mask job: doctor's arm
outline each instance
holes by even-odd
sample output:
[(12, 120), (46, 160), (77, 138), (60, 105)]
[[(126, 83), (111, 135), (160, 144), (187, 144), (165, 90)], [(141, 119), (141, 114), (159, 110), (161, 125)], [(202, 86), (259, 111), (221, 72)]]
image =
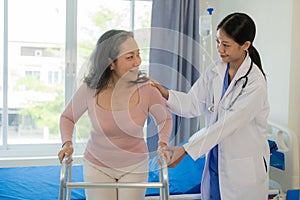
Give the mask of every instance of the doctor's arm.
[(264, 84), (254, 84), (248, 87), (244, 92), (236, 101), (231, 108), (223, 115), (213, 124), (208, 128), (204, 128), (193, 134), (188, 143), (184, 144), (183, 147), (194, 160), (204, 155), (217, 144), (218, 144), (232, 134), (236, 133), (243, 128), (248, 124), (255, 118), (265, 105), (265, 102), (267, 94), (266, 88)]
[(198, 116), (204, 113), (206, 109), (205, 108), (206, 90), (206, 85), (204, 82), (203, 78), (200, 77), (194, 84), (188, 93), (172, 90), (167, 90), (156, 81), (152, 80), (153, 84), (152, 85), (156, 87), (160, 92), (165, 99), (166, 99), (166, 103), (171, 112), (172, 112), (177, 115), (184, 117), (189, 117), (189, 118)]

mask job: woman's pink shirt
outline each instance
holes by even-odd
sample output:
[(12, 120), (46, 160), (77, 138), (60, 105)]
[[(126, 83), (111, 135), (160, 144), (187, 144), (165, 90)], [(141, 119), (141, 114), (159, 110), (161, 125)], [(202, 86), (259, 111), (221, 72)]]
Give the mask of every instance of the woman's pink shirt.
[[(60, 118), (60, 128), (62, 143), (68, 141), (72, 141), (75, 125), (81, 116), (87, 111), (91, 124), (91, 130), (87, 130), (90, 134), (84, 154), (85, 159), (97, 165), (113, 168), (119, 168), (128, 166), (140, 162), (148, 157), (148, 151), (143, 130), (145, 122), (150, 113), (157, 126), (159, 137), (158, 142), (164, 142), (168, 144), (172, 127), (172, 120), (169, 112), (166, 107), (165, 102), (158, 90), (148, 83), (138, 84), (139, 92), (139, 101), (137, 105), (133, 106), (128, 109), (115, 111), (104, 109), (97, 104), (97, 99), (95, 95), (95, 90), (91, 89), (85, 84), (81, 85), (67, 105)], [(153, 137), (158, 133), (147, 133), (148, 137)]]

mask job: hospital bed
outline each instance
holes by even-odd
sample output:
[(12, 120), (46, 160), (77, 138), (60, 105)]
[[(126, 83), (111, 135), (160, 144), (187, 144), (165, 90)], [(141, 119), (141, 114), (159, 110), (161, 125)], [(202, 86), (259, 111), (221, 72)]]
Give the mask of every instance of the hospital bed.
[[(270, 171), (270, 187), (269, 194), (271, 198), (283, 200), (286, 198), (286, 193), (290, 190), (295, 190), (300, 189), (299, 183), (300, 179), (299, 170), (299, 149), (297, 136), (292, 131), (285, 127), (269, 121), (268, 128), (268, 138), (270, 146), (271, 156)], [(147, 190), (146, 200), (168, 199), (194, 200), (201, 199), (200, 190), (200, 182), (204, 165), (204, 157), (203, 157), (194, 162), (188, 155), (176, 168), (170, 168), (166, 171), (158, 171), (159, 167), (156, 161), (159, 158), (155, 157), (149, 161), (149, 166), (150, 170), (149, 175), (149, 182), (157, 181), (160, 174), (160, 181), (152, 184), (159, 184), (155, 186), (163, 188), (169, 187), (170, 195), (163, 194), (166, 196), (161, 198), (161, 190), (151, 191)], [(169, 181), (161, 178), (165, 177), (169, 176)], [(167, 185), (160, 185), (164, 182)], [(69, 183), (60, 183), (64, 185)], [(153, 186), (148, 188), (154, 188)]]
[[(289, 129), (273, 122), (269, 122), (269, 132), (268, 139), (276, 145), (271, 149), (270, 186), (270, 194), (277, 195), (276, 200), (300, 200), (288, 195), (293, 193), (300, 194), (299, 155), (299, 142), (297, 136)], [(60, 179), (62, 166), (55, 165), (53, 166), (41, 166), (0, 168), (0, 199), (9, 200), (37, 199), (49, 200), (58, 199), (60, 191)], [(191, 200), (200, 199), (200, 188), (202, 173), (204, 167), (205, 157), (200, 158), (195, 161), (187, 155), (176, 168), (168, 168), (169, 199)], [(157, 163), (157, 156), (149, 160), (150, 173), (149, 174), (149, 182), (159, 182), (160, 174), (160, 169)], [(72, 169), (72, 182), (83, 182), (82, 165), (78, 164), (73, 164)], [(156, 200), (160, 198), (160, 190), (161, 184), (158, 188), (147, 188), (146, 195), (146, 200)], [(71, 194), (73, 200), (85, 200), (84, 189), (80, 188), (73, 188)], [(75, 157), (77, 162), (81, 158)], [(277, 156), (284, 159), (278, 159)]]
[(292, 131), (286, 127), (273, 122), (269, 122), (268, 133), (269, 133), (268, 137), (269, 141), (276, 143), (277, 147), (273, 152), (271, 147), (271, 153), (270, 169), (269, 173), (270, 191), (278, 190), (278, 199), (285, 199), (288, 191), (293, 190), (298, 190), (300, 194), (300, 170), (299, 163), (300, 165), (299, 156), (299, 143), (297, 135)]

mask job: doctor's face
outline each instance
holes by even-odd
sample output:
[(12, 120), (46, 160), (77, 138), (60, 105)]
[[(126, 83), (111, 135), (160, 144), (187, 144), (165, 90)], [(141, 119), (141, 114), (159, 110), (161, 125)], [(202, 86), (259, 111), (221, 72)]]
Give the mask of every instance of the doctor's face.
[(231, 38), (221, 29), (220, 28), (217, 32), (217, 36), (216, 40), (217, 44), (217, 49), (221, 59), (225, 62), (228, 63), (242, 63), (245, 57), (245, 52), (247, 49), (243, 46), (245, 45), (241, 45), (236, 42)]

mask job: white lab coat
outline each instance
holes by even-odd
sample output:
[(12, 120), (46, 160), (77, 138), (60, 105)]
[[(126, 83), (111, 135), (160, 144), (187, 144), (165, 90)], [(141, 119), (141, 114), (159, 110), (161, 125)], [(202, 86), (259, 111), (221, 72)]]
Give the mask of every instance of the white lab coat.
[[(237, 84), (236, 89), (233, 86), (237, 79), (245, 75), (250, 67), (251, 59), (248, 55), (243, 62), (222, 98), (223, 82), (227, 64), (223, 62), (216, 63), (215, 66), (209, 69), (200, 77), (187, 94), (181, 92), (170, 90), (167, 104), (171, 111), (178, 115), (186, 117), (193, 117), (206, 114), (206, 127), (194, 134), (184, 146), (185, 149), (194, 160), (206, 154), (206, 159), (208, 159), (208, 152), (218, 143), (218, 164), (220, 191), (222, 200), (266, 200), (268, 195), (268, 178), (269, 164), (270, 151), (267, 141), (267, 119), (269, 112), (269, 106), (267, 98), (267, 90), (266, 81), (258, 67), (253, 62), (253, 66), (248, 76), (248, 81), (246, 86), (231, 107), (228, 110), (228, 106), (238, 93), (242, 84)], [(210, 184), (208, 166), (206, 162), (203, 174), (201, 188), (202, 200), (210, 200)], [(208, 107), (214, 104), (214, 112), (209, 112)]]

